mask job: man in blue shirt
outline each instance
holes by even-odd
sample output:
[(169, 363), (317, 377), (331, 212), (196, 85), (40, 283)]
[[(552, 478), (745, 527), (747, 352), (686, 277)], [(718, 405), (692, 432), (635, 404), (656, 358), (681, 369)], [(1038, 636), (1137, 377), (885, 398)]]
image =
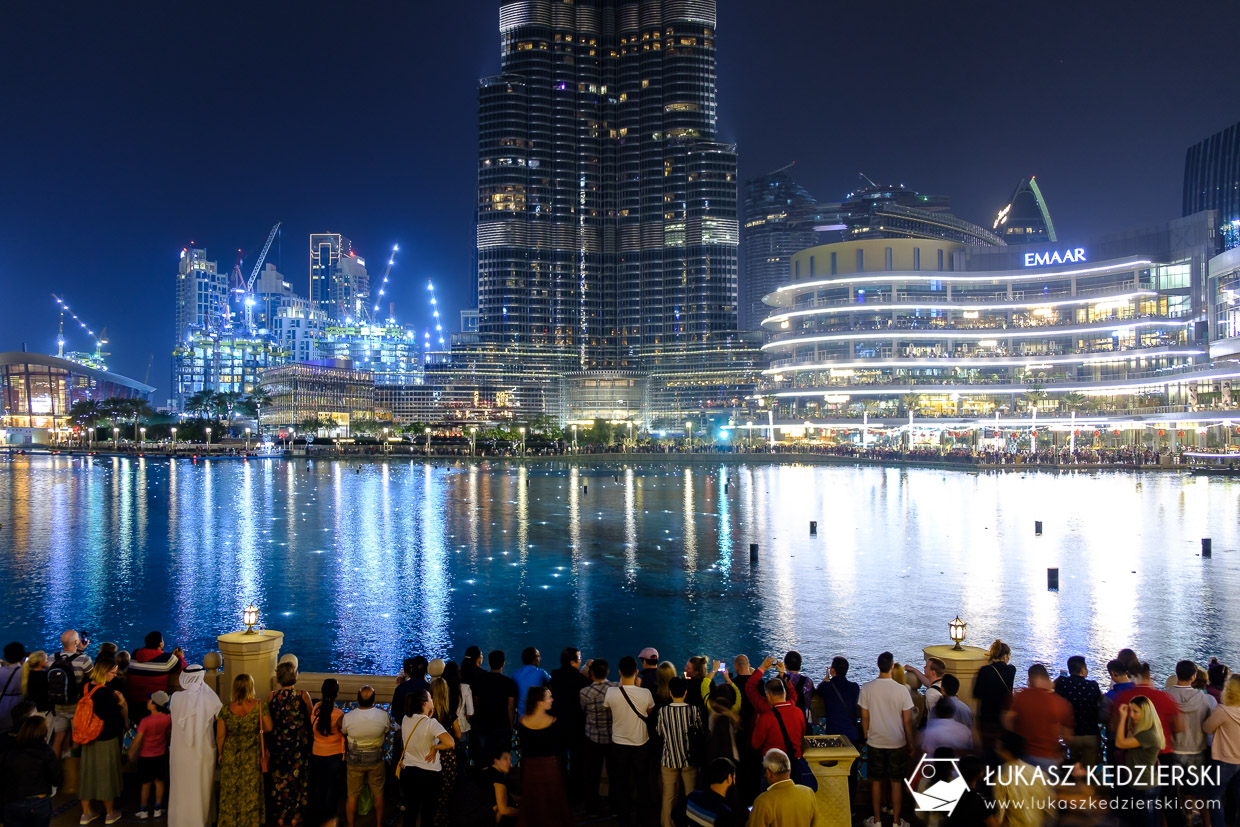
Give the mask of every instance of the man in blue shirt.
[[(846, 679), (849, 667), (849, 661), (842, 656), (835, 656), (827, 674), (827, 679), (820, 683), (816, 690), (823, 704), (824, 712), (822, 722), (826, 733), (846, 736), (859, 751), (862, 741), (858, 727), (860, 686)], [(860, 761), (852, 761), (848, 782), (851, 799), (856, 800)]]
[(547, 685), (550, 681), (550, 675), (540, 667), (541, 656), (539, 651), (533, 647), (528, 647), (522, 651), (522, 666), (513, 672), (512, 678), (517, 685), (518, 692), (517, 701), (517, 715), (524, 714), (525, 703), (529, 689), (534, 687)]

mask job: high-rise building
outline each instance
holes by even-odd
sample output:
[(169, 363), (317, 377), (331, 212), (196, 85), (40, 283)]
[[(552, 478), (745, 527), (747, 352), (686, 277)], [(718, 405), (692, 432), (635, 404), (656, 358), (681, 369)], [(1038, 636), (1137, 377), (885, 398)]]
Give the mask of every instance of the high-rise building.
[(349, 240), (338, 233), (315, 233), (310, 235), (310, 300), (331, 320), (343, 323), (350, 323), (363, 319), (369, 319), (369, 279), (364, 260), (356, 255)]
[(992, 229), (1003, 238), (1007, 244), (1038, 244), (1055, 243), (1058, 239), (1049, 211), (1035, 177), (1031, 176), (1020, 181), (1006, 205), (997, 213)]
[(1240, 123), (1236, 123), (1190, 147), (1186, 154), (1183, 193), (1183, 215), (1188, 216), (1204, 210), (1218, 210), (1223, 243), (1226, 248), (1240, 247)]
[(761, 299), (787, 281), (791, 256), (801, 250), (825, 242), (826, 230), (820, 231), (827, 213), (838, 210), (838, 205), (822, 205), (792, 178), (790, 165), (745, 182), (743, 200), (743, 228), (744, 269), (741, 280), (743, 296), (741, 326), (748, 329), (758, 329), (769, 311)]
[(546, 347), (565, 353), (576, 369), (641, 369), (647, 357), (666, 349), (701, 343), (737, 326), (737, 246), (736, 147), (716, 141), (715, 1), (705, 0), (499, 0), (502, 73), (479, 82), (478, 255), (479, 341), (503, 346)]
[(193, 329), (218, 332), (228, 327), (230, 320), (227, 274), (219, 272), (216, 262), (207, 260), (206, 250), (201, 248), (184, 248), (180, 255), (176, 279), (175, 333), (174, 337), (177, 342), (185, 342)]

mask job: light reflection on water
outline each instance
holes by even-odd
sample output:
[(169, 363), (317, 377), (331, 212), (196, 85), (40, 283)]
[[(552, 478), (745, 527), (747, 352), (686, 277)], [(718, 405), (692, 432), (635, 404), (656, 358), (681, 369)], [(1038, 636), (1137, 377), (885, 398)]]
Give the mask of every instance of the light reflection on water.
[[(194, 655), (214, 647), (214, 635), (237, 628), (243, 606), (255, 601), (265, 625), (285, 631), (285, 650), (299, 654), (303, 668), (393, 672), (410, 653), (456, 657), (470, 644), (516, 652), (531, 643), (552, 654), (569, 642), (612, 660), (651, 644), (678, 663), (697, 652), (725, 659), (742, 650), (755, 659), (798, 647), (816, 678), (833, 654), (843, 653), (866, 666), (881, 648), (915, 661), (923, 644), (945, 642), (947, 621), (958, 614), (968, 622), (968, 642), (985, 646), (995, 636), (1011, 642), (1019, 663), (1085, 654), (1096, 672), (1120, 647), (1132, 645), (1164, 675), (1178, 657), (1238, 659), (1235, 631), (1240, 609), (1240, 482), (1157, 473), (974, 473), (873, 467), (649, 463), (628, 467), (426, 465), (420, 462), (226, 461), (192, 463), (108, 458), (19, 457), (0, 461), (0, 577), (4, 605), (3, 638), (47, 649), (68, 625), (133, 648), (152, 627)], [(1046, 590), (1046, 568), (1060, 568), (1061, 592)], [(1214, 538), (1214, 559), (1198, 557), (1201, 537)], [(760, 563), (749, 564), (748, 543), (760, 543)], [(1034, 537), (1033, 521), (1043, 520), (1046, 534)]]

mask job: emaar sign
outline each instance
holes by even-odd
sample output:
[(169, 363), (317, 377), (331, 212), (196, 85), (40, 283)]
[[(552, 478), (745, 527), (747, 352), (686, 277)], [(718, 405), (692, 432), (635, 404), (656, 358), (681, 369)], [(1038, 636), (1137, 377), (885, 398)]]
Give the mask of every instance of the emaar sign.
[(1044, 266), (1087, 261), (1084, 247), (1067, 250), (1050, 252), (1032, 252), (1024, 254), (1024, 266), (1028, 267), (1035, 266)]

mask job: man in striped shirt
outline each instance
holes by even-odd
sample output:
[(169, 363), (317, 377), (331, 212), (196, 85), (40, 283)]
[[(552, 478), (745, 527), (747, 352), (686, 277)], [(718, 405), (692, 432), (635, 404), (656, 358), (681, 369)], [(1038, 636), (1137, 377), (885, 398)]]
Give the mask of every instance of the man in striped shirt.
[(702, 720), (699, 708), (686, 702), (688, 681), (678, 676), (670, 680), (668, 686), (673, 702), (659, 713), (656, 728), (663, 741), (661, 761), (662, 791), (661, 827), (673, 827), (672, 811), (679, 798), (676, 782), (683, 781), (685, 794), (694, 790), (696, 785), (696, 769), (690, 761), (691, 740), (702, 730)]

